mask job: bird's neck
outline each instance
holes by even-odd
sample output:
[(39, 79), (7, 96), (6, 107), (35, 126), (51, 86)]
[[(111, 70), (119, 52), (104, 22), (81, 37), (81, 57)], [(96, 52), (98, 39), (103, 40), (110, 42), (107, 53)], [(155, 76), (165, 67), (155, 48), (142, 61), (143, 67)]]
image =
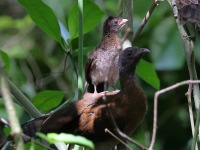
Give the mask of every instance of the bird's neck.
[(115, 31), (111, 31), (107, 32), (103, 32), (103, 36), (102, 39), (107, 38), (111, 39), (114, 38), (119, 38), (117, 32)]
[(117, 33), (117, 32), (112, 31), (114, 32), (109, 31), (111, 32), (105, 32), (103, 33), (102, 42), (101, 43), (103, 47), (109, 46), (110, 48), (111, 46), (120, 47), (121, 46), (121, 42), (119, 37)]
[[(135, 89), (133, 88), (137, 86), (137, 85), (135, 81), (135, 67), (136, 69), (135, 64), (134, 66), (133, 64), (131, 69), (126, 69), (126, 68), (125, 66), (122, 71), (121, 69), (119, 72), (119, 75), (120, 73), (119, 77), (121, 88), (121, 89), (123, 92), (132, 91), (132, 89)], [(127, 68), (131, 68), (129, 67), (127, 67)]]

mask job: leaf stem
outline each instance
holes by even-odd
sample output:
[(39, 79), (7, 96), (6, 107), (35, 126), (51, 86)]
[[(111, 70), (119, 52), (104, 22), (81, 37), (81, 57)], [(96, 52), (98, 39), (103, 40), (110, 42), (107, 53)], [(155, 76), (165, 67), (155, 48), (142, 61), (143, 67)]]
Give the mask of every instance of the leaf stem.
[(83, 91), (83, 0), (78, 0), (78, 5), (79, 11), (78, 15), (79, 19), (79, 45), (78, 60), (78, 99), (80, 99), (82, 95)]
[(34, 118), (40, 117), (42, 115), (38, 110), (25, 95), (15, 86), (17, 85), (15, 85), (7, 78), (8, 79), (4, 79), (8, 82), (11, 92), (16, 99), (16, 100), (29, 114), (31, 116)]

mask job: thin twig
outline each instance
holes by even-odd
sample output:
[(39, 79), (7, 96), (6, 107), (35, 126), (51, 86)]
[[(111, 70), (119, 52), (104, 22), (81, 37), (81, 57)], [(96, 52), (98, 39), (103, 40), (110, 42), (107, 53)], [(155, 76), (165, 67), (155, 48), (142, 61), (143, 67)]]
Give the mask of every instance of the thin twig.
[(117, 131), (120, 136), (130, 142), (134, 144), (139, 148), (142, 150), (147, 150), (147, 148), (141, 144), (131, 138), (125, 134), (120, 130), (119, 129), (118, 127), (117, 130)]
[(131, 148), (122, 140), (113, 133), (108, 129), (106, 127), (105, 132), (107, 132), (108, 133), (121, 143), (126, 146), (129, 150), (131, 150)]
[(7, 112), (10, 124), (11, 130), (11, 134), (13, 137), (16, 144), (16, 150), (22, 150), (24, 149), (24, 145), (23, 138), (21, 136), (22, 130), (20, 126), (19, 120), (18, 120), (14, 106), (14, 104), (12, 98), (7, 81), (2, 69), (1, 67), (0, 70), (1, 68), (0, 81), (2, 95), (4, 99), (5, 103), (5, 107)]
[(135, 40), (139, 35), (143, 29), (145, 25), (148, 21), (153, 12), (155, 8), (158, 4), (160, 1), (161, 0), (154, 0), (154, 1), (151, 6), (149, 10), (146, 14), (146, 15), (140, 25), (137, 31), (133, 36), (131, 42), (133, 43)]
[(189, 84), (188, 91), (186, 94), (186, 95), (188, 102), (188, 107), (190, 119), (191, 126), (192, 132), (193, 137), (194, 135), (194, 129), (195, 131), (194, 126), (194, 120), (192, 108), (191, 94), (192, 92), (192, 84)]
[(71, 49), (68, 49), (66, 53), (66, 56), (64, 61), (65, 65), (64, 63), (64, 69), (63, 69), (65, 72), (66, 64), (68, 57), (69, 56), (72, 62), (73, 67), (77, 78), (78, 78), (78, 74), (77, 69), (75, 63), (75, 62), (71, 53)]
[(153, 149), (155, 142), (156, 137), (157, 125), (157, 113), (158, 109), (157, 111), (158, 103), (158, 96), (162, 94), (172, 90), (178, 87), (188, 84), (199, 84), (200, 82), (200, 80), (188, 80), (186, 81), (182, 81), (184, 82), (177, 83), (171, 86), (161, 90), (155, 93), (154, 100), (154, 114), (153, 119), (154, 117), (153, 122), (153, 130), (151, 143), (149, 149), (149, 150), (153, 150)]

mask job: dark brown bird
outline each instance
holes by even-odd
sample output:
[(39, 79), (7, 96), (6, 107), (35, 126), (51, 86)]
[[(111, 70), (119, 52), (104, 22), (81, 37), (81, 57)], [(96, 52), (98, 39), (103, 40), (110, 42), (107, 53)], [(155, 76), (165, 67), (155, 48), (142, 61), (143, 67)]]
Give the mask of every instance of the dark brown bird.
[(85, 69), (85, 78), (89, 85), (87, 91), (91, 93), (96, 92), (100, 92), (104, 91), (104, 84), (106, 80), (106, 76), (107, 77), (108, 85), (112, 86), (115, 90), (116, 89), (115, 84), (119, 77), (118, 68), (118, 55), (121, 49), (121, 42), (119, 37), (117, 33), (126, 23), (128, 21), (127, 19), (123, 19), (119, 17), (111, 17), (111, 16), (104, 22), (103, 29), (103, 35), (101, 43), (89, 54), (88, 62)]
[(115, 129), (109, 113), (107, 108), (109, 107), (118, 126), (120, 130), (129, 135), (134, 131), (137, 126), (141, 123), (146, 113), (147, 109), (147, 99), (145, 94), (141, 87), (136, 83), (135, 78), (135, 70), (136, 66), (143, 54), (144, 54), (150, 51), (144, 48), (135, 47), (131, 47), (120, 52), (119, 59), (119, 78), (121, 86), (121, 90), (117, 93), (110, 92), (106, 93), (106, 103), (103, 97), (102, 93), (85, 93), (82, 99), (67, 105), (61, 109), (54, 113), (50, 115), (37, 118), (28, 122), (22, 126), (23, 130), (25, 134), (31, 137), (35, 137), (35, 132), (39, 132), (46, 133), (53, 132), (60, 133), (62, 132), (67, 133), (71, 133), (77, 135), (81, 135), (91, 140), (95, 143), (95, 148), (101, 150), (108, 150), (114, 147), (118, 142), (112, 137), (104, 131), (106, 127), (113, 132), (115, 132)]

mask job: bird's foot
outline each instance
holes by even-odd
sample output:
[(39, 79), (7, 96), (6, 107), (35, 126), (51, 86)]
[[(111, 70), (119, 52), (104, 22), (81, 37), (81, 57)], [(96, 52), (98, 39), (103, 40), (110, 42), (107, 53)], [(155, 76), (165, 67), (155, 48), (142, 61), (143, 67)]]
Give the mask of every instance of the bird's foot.
[(108, 91), (104, 91), (99, 93), (101, 95), (107, 95), (105, 94), (110, 92)]
[(117, 93), (121, 91), (117, 89), (115, 91), (111, 91), (116, 94)]

